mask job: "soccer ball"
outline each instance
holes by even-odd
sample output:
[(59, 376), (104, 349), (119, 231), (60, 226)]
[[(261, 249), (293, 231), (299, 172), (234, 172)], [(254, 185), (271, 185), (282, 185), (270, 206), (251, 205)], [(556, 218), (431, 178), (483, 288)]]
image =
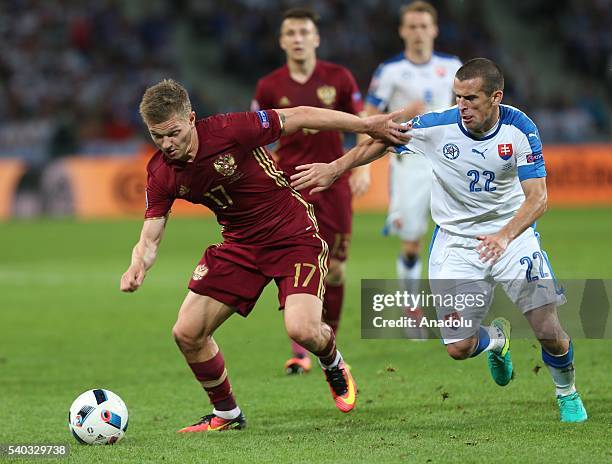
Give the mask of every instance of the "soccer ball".
[(102, 389), (94, 389), (82, 393), (72, 404), (69, 411), (68, 421), (69, 429), (76, 440), (82, 444), (114, 444), (123, 438), (128, 426), (128, 410), (122, 399), (111, 391)]

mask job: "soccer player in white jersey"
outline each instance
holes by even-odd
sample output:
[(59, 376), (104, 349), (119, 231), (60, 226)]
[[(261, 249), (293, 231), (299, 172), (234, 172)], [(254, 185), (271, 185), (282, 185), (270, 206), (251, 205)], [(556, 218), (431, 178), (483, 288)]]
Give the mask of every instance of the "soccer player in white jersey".
[[(461, 285), (476, 285), (483, 296), (483, 304), (458, 316), (456, 308), (436, 307), (439, 318), (469, 318), (475, 323), (474, 327), (442, 332), (447, 351), (453, 359), (462, 360), (487, 352), (489, 368), (495, 382), (503, 387), (512, 380), (512, 363), (510, 357), (510, 324), (503, 318), (494, 319), (489, 327), (481, 325), (491, 303), (494, 286), (499, 282), (508, 296), (525, 316), (542, 347), (542, 358), (553, 378), (562, 422), (581, 422), (587, 420), (587, 414), (575, 385), (572, 342), (561, 326), (557, 314), (557, 305), (565, 302), (565, 297), (555, 289), (553, 272), (532, 226), (547, 208), (546, 172), (539, 133), (534, 123), (520, 110), (502, 104), (504, 81), (501, 71), (495, 63), (485, 58), (476, 58), (465, 63), (456, 73), (454, 83), (457, 105), (444, 111), (427, 113), (416, 117), (408, 124), (412, 138), (404, 147), (390, 147), (372, 140), (362, 142), (342, 157), (329, 164), (314, 164), (298, 167), (299, 173), (292, 176), (293, 186), (299, 189), (314, 187), (313, 191), (323, 190), (346, 170), (370, 162), (388, 152), (411, 156), (418, 154), (428, 157), (432, 164), (433, 178), (431, 213), (437, 226), (430, 250), (429, 275), (432, 289), (437, 285), (444, 292), (462, 292)], [(459, 284), (452, 288), (453, 280)]]
[[(404, 51), (380, 65), (373, 76), (366, 100), (365, 112), (369, 115), (406, 108), (405, 119), (410, 119), (419, 114), (448, 107), (453, 101), (453, 79), (462, 62), (455, 56), (434, 52), (434, 41), (438, 34), (436, 9), (428, 2), (416, 1), (401, 7), (399, 33), (405, 44)], [(431, 165), (424, 156), (399, 157), (393, 155), (390, 160), (390, 196), (389, 211), (385, 228), (386, 233), (399, 235), (402, 242), (400, 254), (396, 262), (397, 275), (409, 293), (418, 294), (422, 268), (420, 257), (421, 237), (427, 232), (431, 191)], [(420, 318), (418, 311), (414, 316)]]

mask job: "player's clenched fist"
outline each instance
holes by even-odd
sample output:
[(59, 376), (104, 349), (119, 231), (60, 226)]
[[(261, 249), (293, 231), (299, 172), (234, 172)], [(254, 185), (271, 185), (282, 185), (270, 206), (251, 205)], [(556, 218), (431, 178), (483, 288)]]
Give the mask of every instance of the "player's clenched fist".
[(137, 290), (141, 285), (144, 279), (146, 271), (143, 265), (139, 265), (133, 264), (128, 269), (123, 275), (121, 279), (120, 286), (120, 290), (124, 292), (133, 292)]

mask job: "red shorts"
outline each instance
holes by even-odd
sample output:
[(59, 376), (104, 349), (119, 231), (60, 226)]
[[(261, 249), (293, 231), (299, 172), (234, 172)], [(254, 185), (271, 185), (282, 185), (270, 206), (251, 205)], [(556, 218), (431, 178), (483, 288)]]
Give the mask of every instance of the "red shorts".
[(287, 295), (303, 293), (315, 295), (322, 300), (325, 288), (324, 281), (328, 267), (328, 247), (318, 234), (305, 237), (296, 244), (272, 246), (252, 245), (228, 242), (208, 247), (194, 272), (188, 288), (198, 294), (209, 296), (236, 309), (239, 314), (246, 317), (251, 311), (266, 285), (274, 278), (277, 287), (280, 309), (284, 308)]
[(351, 236), (352, 226), (352, 196), (348, 183), (344, 184), (340, 184), (337, 188), (319, 193), (312, 196), (307, 200), (314, 206), (315, 214), (319, 228), (319, 233), (328, 245), (330, 253), (330, 258), (338, 260), (343, 262), (347, 260)]

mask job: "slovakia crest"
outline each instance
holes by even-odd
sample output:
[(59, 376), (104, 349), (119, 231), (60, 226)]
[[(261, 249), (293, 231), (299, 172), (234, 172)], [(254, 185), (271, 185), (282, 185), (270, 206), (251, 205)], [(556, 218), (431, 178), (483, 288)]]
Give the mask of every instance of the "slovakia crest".
[(446, 159), (453, 160), (459, 157), (460, 152), (458, 146), (452, 143), (448, 143), (443, 146), (442, 152)]
[(508, 160), (513, 154), (513, 148), (511, 143), (506, 143), (508, 144), (498, 144), (498, 153), (500, 157), (504, 160)]
[[(459, 315), (457, 311), (453, 312), (445, 315), (444, 318), (445, 321), (451, 321), (452, 325), (452, 321), (459, 321), (459, 323), (462, 319), (460, 315)], [(457, 327), (455, 327), (451, 325), (450, 330), (457, 330)]]
[(446, 68), (442, 66), (438, 66), (435, 70), (436, 75), (441, 78), (445, 76), (446, 74)]
[(231, 154), (227, 153), (219, 156), (213, 163), (215, 170), (222, 175), (226, 177), (231, 176), (236, 172), (237, 166), (234, 158)]

